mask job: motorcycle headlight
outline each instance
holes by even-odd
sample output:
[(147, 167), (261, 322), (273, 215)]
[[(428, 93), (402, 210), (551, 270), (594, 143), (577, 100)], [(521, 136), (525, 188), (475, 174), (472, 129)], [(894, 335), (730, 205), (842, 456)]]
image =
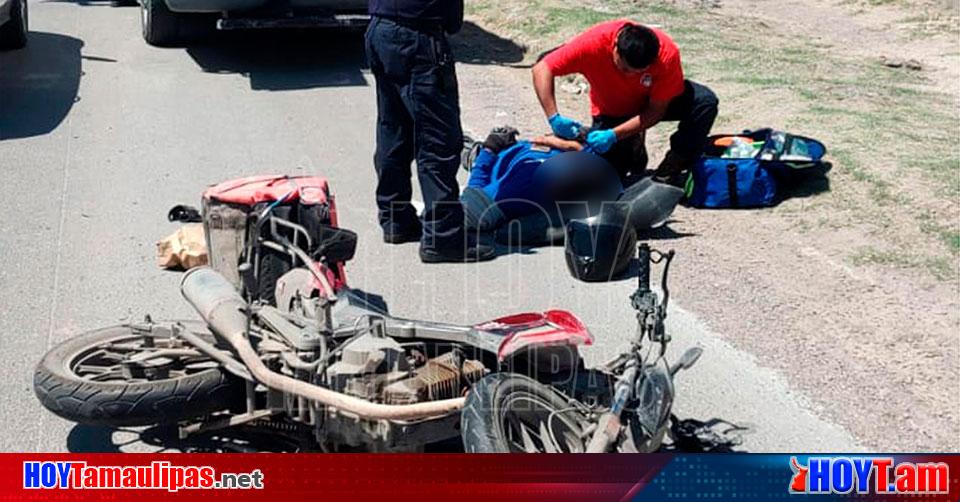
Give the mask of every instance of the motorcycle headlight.
[(655, 364), (645, 367), (642, 373), (642, 377), (638, 382), (636, 390), (637, 405), (636, 414), (638, 420), (648, 435), (652, 436), (656, 434), (659, 429), (669, 418), (674, 397), (674, 390), (671, 376), (664, 360), (660, 359)]

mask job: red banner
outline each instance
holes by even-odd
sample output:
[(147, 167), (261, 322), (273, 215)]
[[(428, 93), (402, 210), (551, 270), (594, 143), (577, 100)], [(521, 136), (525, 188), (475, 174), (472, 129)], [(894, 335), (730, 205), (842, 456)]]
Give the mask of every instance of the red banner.
[(500, 501), (526, 500), (563, 501), (665, 500), (670, 499), (834, 500), (845, 498), (888, 501), (915, 500), (957, 502), (960, 497), (960, 456), (936, 455), (901, 456), (701, 454), (608, 455), (297, 454), (0, 454), (0, 500), (149, 500), (200, 500), (211, 497), (245, 500), (317, 501), (340, 500), (385, 500), (396, 501), (434, 499)]
[(305, 454), (211, 454), (159, 455), (141, 454), (39, 455), (8, 454), (0, 456), (0, 492), (4, 500), (127, 500), (140, 496), (150, 500), (201, 500), (212, 496), (246, 500), (318, 501), (323, 500), (423, 500), (425, 496), (461, 500), (549, 500), (553, 501), (620, 500), (650, 479), (671, 459), (669, 455), (628, 456), (548, 456)]

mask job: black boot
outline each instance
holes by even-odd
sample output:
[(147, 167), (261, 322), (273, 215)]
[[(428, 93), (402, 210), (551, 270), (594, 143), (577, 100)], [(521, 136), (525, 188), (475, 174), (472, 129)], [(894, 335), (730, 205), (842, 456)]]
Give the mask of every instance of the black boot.
[(693, 164), (693, 162), (687, 159), (681, 157), (672, 151), (668, 151), (664, 157), (658, 168), (654, 171), (653, 176), (654, 181), (679, 187), (683, 187), (686, 181), (689, 171)]
[(496, 258), (496, 251), (494, 247), (479, 240), (471, 237), (467, 241), (464, 246), (428, 248), (421, 246), (419, 252), (420, 258), (423, 263), (468, 263), (488, 261)]

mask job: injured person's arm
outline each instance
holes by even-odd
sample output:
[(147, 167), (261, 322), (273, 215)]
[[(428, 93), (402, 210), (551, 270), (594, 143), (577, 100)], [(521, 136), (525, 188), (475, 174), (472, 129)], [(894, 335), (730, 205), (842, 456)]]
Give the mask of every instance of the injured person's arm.
[(531, 140), (533, 144), (546, 147), (557, 150), (564, 151), (580, 151), (583, 149), (583, 145), (577, 141), (564, 139), (553, 135), (547, 135), (545, 136), (539, 136)]

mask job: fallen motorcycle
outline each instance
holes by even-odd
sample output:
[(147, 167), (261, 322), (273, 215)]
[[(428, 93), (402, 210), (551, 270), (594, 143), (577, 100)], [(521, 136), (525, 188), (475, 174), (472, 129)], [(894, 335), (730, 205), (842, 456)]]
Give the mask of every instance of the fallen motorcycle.
[[(640, 340), (631, 352), (601, 370), (585, 370), (577, 346), (593, 343), (589, 331), (575, 315), (561, 310), (513, 315), (469, 326), (392, 317), (377, 297), (349, 288), (344, 264), (356, 253), (357, 234), (338, 226), (335, 200), (324, 178), (261, 176), (225, 182), (204, 192), (202, 214), (211, 267), (192, 268), (183, 276), (180, 291), (204, 322), (155, 322), (151, 319), (80, 334), (52, 348), (36, 366), (34, 391), (45, 408), (66, 419), (85, 424), (113, 426), (174, 425), (182, 438), (229, 427), (248, 425), (309, 431), (318, 449), (329, 451), (420, 451), (426, 444), (460, 438), (468, 451), (653, 451), (660, 444), (673, 396), (670, 379), (679, 367), (688, 367), (699, 353), (688, 353), (677, 367), (666, 367), (661, 354), (667, 340), (662, 324), (666, 306), (646, 286), (634, 296), (634, 305), (641, 309), (641, 336), (660, 342), (661, 358), (649, 365), (640, 355)], [(640, 285), (649, 283), (649, 265), (645, 260)], [(520, 403), (529, 402), (533, 408), (524, 412)], [(539, 443), (529, 436), (540, 432)], [(530, 425), (539, 416), (541, 426)]]
[(181, 293), (205, 322), (140, 322), (96, 330), (73, 337), (49, 350), (36, 368), (34, 386), (37, 397), (53, 413), (78, 423), (113, 426), (177, 425), (181, 437), (241, 424), (290, 425), (313, 431), (318, 448), (328, 450), (417, 451), (427, 444), (459, 437), (460, 412), (471, 387), (484, 376), (506, 370), (519, 371), (533, 378), (557, 379), (583, 365), (576, 346), (591, 343), (591, 334), (573, 314), (561, 310), (515, 315), (469, 327), (392, 317), (376, 297), (348, 288), (344, 264), (354, 256), (357, 234), (338, 226), (335, 201), (324, 178), (264, 176), (231, 181), (209, 189), (203, 196), (203, 218), (211, 266), (191, 269), (182, 278)]
[[(703, 353), (701, 348), (690, 348), (672, 366), (667, 363), (665, 355), (670, 338), (665, 329), (669, 292), (667, 279), (674, 252), (661, 253), (642, 243), (639, 247), (639, 287), (631, 297), (638, 321), (637, 334), (628, 350), (605, 365), (592, 371), (587, 371), (565, 385), (548, 385), (524, 375), (501, 372), (487, 376), (473, 386), (462, 412), (463, 441), (466, 452), (491, 453), (521, 452), (534, 453), (551, 453), (651, 452), (659, 450), (667, 433), (677, 430), (671, 427), (674, 391), (673, 378), (681, 370), (691, 368)], [(651, 263), (662, 263), (662, 301), (650, 287)]]

